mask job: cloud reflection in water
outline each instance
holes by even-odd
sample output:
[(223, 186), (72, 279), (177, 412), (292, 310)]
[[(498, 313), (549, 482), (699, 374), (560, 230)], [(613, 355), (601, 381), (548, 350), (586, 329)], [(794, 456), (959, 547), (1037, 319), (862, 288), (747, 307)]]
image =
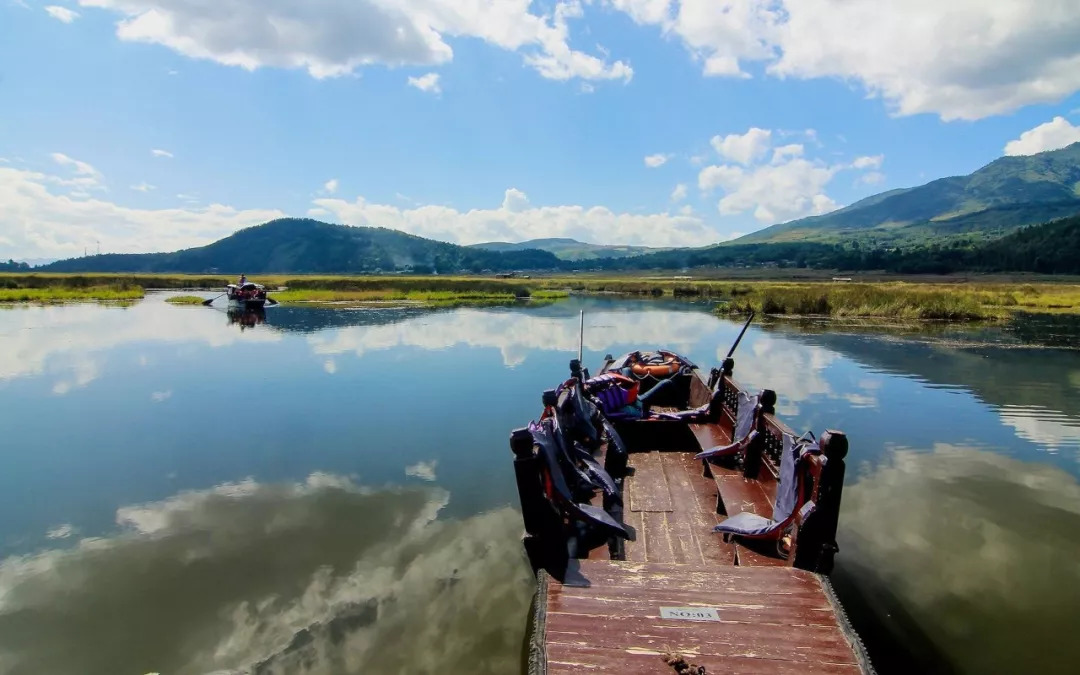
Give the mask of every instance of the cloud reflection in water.
[[(841, 521), (841, 562), (855, 576), (872, 577), (913, 621), (940, 652), (962, 672), (1069, 672), (1076, 664), (1061, 656), (1060, 647), (1071, 642), (1080, 618), (1080, 488), (1073, 476), (1044, 464), (1020, 462), (995, 453), (967, 447), (939, 445), (929, 454), (897, 449), (892, 461), (846, 488)], [(890, 607), (878, 606), (881, 621), (887, 624)]]
[(75, 673), (280, 673), (515, 672), (533, 583), (519, 544), (520, 516), (509, 507), (459, 520), (436, 519), (449, 494), (436, 488), (367, 490), (337, 476), (315, 473), (302, 484), (266, 484), (248, 480), (180, 494), (160, 502), (121, 508), (116, 515), (123, 532), (107, 538), (84, 539), (74, 547), (7, 559), (0, 564), (0, 672)]

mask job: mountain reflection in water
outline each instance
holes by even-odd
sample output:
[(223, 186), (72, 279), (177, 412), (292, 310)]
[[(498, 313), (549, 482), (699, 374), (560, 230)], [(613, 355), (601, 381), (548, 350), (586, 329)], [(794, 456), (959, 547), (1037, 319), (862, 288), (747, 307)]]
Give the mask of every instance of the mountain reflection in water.
[(392, 673), (447, 672), (507, 673), (516, 671), (533, 583), (519, 543), (520, 516), (508, 507), (463, 519), (435, 519), (449, 495), (439, 488), (366, 490), (337, 475), (314, 474), (301, 484), (264, 484), (249, 480), (176, 495), (163, 501), (118, 509), (121, 534), (81, 541), (76, 547), (8, 559), (0, 565), (0, 671), (14, 673), (203, 673), (213, 671), (268, 673)]
[[(532, 583), (520, 546), (521, 523), (506, 433), (537, 415), (540, 393), (560, 381), (578, 347), (578, 311), (586, 310), (585, 361), (595, 366), (606, 353), (665, 346), (708, 368), (723, 359), (741, 324), (713, 315), (709, 304), (582, 297), (550, 305), (439, 309), (379, 306), (355, 309), (277, 306), (252, 321), (214, 309), (170, 306), (154, 293), (132, 307), (72, 306), (0, 308), (0, 558), (0, 673), (513, 673), (519, 669)], [(1055, 649), (1079, 621), (1080, 351), (1056, 348), (1076, 345), (1080, 327), (1063, 319), (1039, 317), (1000, 328), (937, 327), (929, 333), (781, 322), (752, 325), (736, 355), (735, 378), (749, 387), (776, 389), (783, 418), (797, 431), (843, 428), (852, 440), (834, 583), (879, 672), (1073, 672), (1075, 660)]]

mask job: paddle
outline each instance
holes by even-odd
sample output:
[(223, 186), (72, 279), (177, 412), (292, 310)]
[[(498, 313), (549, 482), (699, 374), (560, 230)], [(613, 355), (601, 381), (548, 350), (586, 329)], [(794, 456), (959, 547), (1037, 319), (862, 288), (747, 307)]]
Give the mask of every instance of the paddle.
[(731, 358), (733, 354), (736, 350), (750, 324), (755, 316), (755, 312), (751, 311), (750, 315), (741, 330), (736, 340), (727, 354), (726, 358)]
[(265, 301), (271, 305), (272, 306), (277, 305), (280, 303), (279, 302), (271, 298), (267, 297)]
[(213, 302), (221, 297), (225, 296), (228, 293), (224, 293), (220, 295), (210, 299), (203, 301), (201, 304), (205, 306), (210, 306)]

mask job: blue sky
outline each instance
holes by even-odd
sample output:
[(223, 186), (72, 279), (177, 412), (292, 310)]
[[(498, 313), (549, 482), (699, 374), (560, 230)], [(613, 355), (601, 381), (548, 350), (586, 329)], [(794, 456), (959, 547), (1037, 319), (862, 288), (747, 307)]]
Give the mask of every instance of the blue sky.
[(824, 212), (881, 191), (972, 171), (1009, 151), (1028, 154), (1080, 139), (1080, 0), (1018, 0), (934, 2), (926, 0), (588, 0), (561, 2), (514, 0), (0, 0), (0, 258), (62, 258), (89, 250), (140, 252), (205, 244), (250, 224), (285, 215), (394, 228), (459, 243), (566, 235), (599, 243), (702, 246), (805, 215)]

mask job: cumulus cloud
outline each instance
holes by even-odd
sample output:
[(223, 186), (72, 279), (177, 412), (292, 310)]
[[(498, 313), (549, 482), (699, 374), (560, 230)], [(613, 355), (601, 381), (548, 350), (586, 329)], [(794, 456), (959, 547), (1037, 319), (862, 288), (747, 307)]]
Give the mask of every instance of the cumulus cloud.
[(771, 144), (771, 130), (752, 127), (744, 134), (730, 134), (724, 137), (714, 136), (711, 140), (711, 144), (718, 154), (725, 159), (732, 160), (744, 165), (748, 165), (758, 160), (766, 154)]
[(71, 23), (80, 16), (78, 12), (65, 7), (52, 5), (44, 7), (44, 10), (52, 17), (64, 23), (69, 24)]
[(407, 81), (408, 85), (413, 87), (421, 91), (437, 94), (441, 94), (441, 88), (439, 82), (441, 76), (437, 73), (428, 73), (418, 77), (408, 77)]
[(673, 190), (670, 197), (672, 202), (679, 202), (687, 198), (688, 191), (687, 184), (683, 184), (679, 183)]
[(333, 178), (324, 183), (323, 187), (323, 191), (327, 194), (333, 194), (337, 192), (339, 185), (339, 179)]
[(884, 160), (884, 155), (876, 155), (874, 156), (861, 156), (856, 158), (852, 163), (852, 167), (856, 169), (880, 169)]
[(1052, 121), (1042, 124), (1022, 133), (1018, 139), (1013, 140), (1006, 144), (1003, 152), (1007, 155), (1031, 155), (1046, 151), (1059, 149), (1080, 141), (1080, 126), (1074, 126), (1062, 116), (1055, 116)]
[(945, 4), (934, 0), (881, 0), (877, 2), (853, 2), (849, 0), (681, 0), (607, 0), (609, 5), (624, 12), (640, 24), (657, 26), (662, 33), (680, 39), (707, 76), (748, 77), (744, 64), (758, 61), (772, 77), (831, 78), (859, 82), (869, 94), (883, 98), (896, 114), (936, 113), (944, 119), (975, 119), (1005, 113), (1029, 104), (1056, 102), (1080, 89), (1080, 4), (1075, 0), (1049, 0), (1034, 7), (1029, 0), (953, 0)]
[(226, 205), (214, 204), (200, 208), (136, 209), (90, 196), (87, 190), (104, 190), (104, 177), (93, 166), (56, 152), (51, 158), (72, 175), (60, 175), (0, 166), (0, 238), (6, 248), (24, 257), (69, 257), (82, 254), (85, 246), (100, 242), (101, 250), (112, 252), (168, 251), (209, 243), (242, 228), (284, 216), (282, 212), (271, 209), (239, 210)]
[(568, 20), (582, 18), (584, 11), (580, 0), (558, 1), (548, 14), (533, 13), (530, 0), (504, 0), (497, 2), (481, 0), (324, 0), (313, 4), (288, 0), (225, 0), (209, 3), (198, 0), (79, 0), (82, 6), (106, 9), (121, 16), (116, 33), (121, 40), (159, 44), (190, 57), (253, 70), (262, 67), (303, 69), (316, 78), (344, 76), (373, 63), (390, 66), (443, 64), (454, 58), (450, 38), (475, 38), (506, 50), (520, 52), (526, 64), (548, 79), (629, 80), (634, 72), (626, 62), (604, 59), (570, 48)]
[(644, 164), (650, 168), (657, 168), (667, 163), (672, 156), (669, 154), (658, 153), (658, 154), (649, 155), (644, 158)]
[(161, 149), (152, 149), (151, 152), (152, 156), (156, 157), (169, 158), (173, 158), (174, 156), (171, 152)]
[(519, 241), (535, 238), (539, 231), (550, 237), (566, 237), (599, 243), (663, 246), (690, 246), (714, 243), (722, 237), (699, 217), (663, 213), (649, 214), (618, 213), (602, 206), (533, 206), (523, 191), (512, 188), (506, 191), (502, 204), (498, 208), (461, 211), (445, 206), (429, 205), (406, 209), (391, 205), (370, 203), (361, 196), (350, 202), (342, 199), (324, 198), (313, 200), (314, 207), (330, 213), (341, 222), (353, 225), (386, 227), (434, 239), (467, 245), (487, 241)]
[[(802, 144), (789, 144), (772, 148), (772, 137), (791, 134), (754, 127), (744, 133), (713, 137), (711, 144), (720, 156), (736, 163), (705, 166), (698, 174), (698, 187), (706, 194), (718, 190), (724, 193), (718, 204), (719, 213), (728, 216), (751, 213), (759, 223), (772, 224), (810, 215), (818, 215), (834, 210), (839, 206), (826, 192), (826, 188), (838, 172), (851, 169), (865, 170), (881, 167), (883, 155), (859, 157), (850, 164), (836, 165), (805, 157), (806, 147)], [(863, 177), (867, 183), (879, 181), (884, 177), (874, 172)], [(771, 160), (765, 162), (771, 149)]]

